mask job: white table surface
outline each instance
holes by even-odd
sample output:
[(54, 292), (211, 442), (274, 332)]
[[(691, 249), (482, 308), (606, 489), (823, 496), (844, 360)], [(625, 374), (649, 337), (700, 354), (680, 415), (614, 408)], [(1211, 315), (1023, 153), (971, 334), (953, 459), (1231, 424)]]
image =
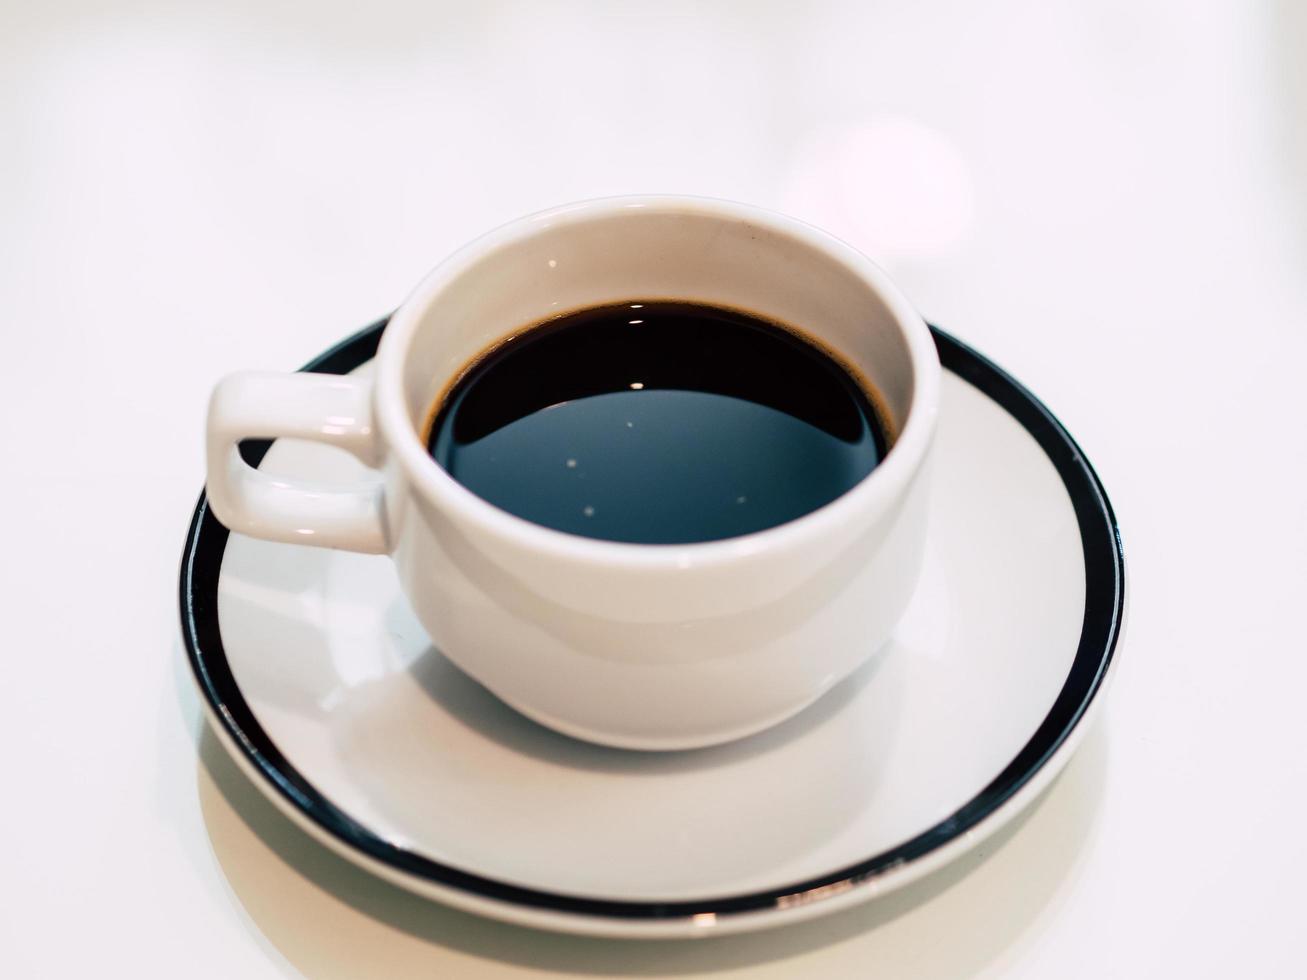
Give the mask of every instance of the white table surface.
[[(489, 3), (0, 2), (0, 389), (4, 696), (0, 714), (0, 974), (15, 977), (540, 976), (1303, 977), (1301, 880), (1307, 872), (1303, 598), (1307, 591), (1307, 395), (1307, 2), (828, 2)], [(650, 189), (726, 196), (787, 210), (842, 234), (883, 262), (925, 314), (994, 357), (1043, 397), (1083, 444), (1118, 507), (1130, 564), (1131, 620), (1107, 710), (1068, 770), (1026, 819), (972, 856), (906, 891), (836, 917), (756, 936), (693, 943), (631, 944), (542, 935), (448, 911), (376, 882), (321, 849), (270, 808), (205, 733), (180, 651), (174, 600), (178, 553), (200, 482), (202, 413), (213, 380), (233, 368), (290, 368), (397, 304), (427, 268), (472, 235), (527, 211), (581, 197)]]

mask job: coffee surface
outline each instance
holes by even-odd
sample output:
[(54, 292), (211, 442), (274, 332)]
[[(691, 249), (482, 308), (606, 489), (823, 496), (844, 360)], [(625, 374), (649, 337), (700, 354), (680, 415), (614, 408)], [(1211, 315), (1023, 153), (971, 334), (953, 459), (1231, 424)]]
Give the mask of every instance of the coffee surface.
[(569, 313), (526, 330), (472, 364), (441, 401), (430, 429), (429, 449), (433, 458), (461, 484), (501, 509), (538, 524), (585, 537), (648, 544), (676, 544), (723, 539), (769, 528), (805, 515), (845, 493), (874, 469), (886, 452), (886, 438), (867, 392), (838, 361), (795, 333), (742, 312), (694, 303), (635, 301)]

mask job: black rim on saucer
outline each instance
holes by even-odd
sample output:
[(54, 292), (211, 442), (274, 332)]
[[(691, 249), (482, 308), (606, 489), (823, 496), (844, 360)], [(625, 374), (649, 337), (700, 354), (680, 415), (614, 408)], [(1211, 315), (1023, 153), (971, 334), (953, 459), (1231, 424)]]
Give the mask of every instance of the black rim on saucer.
[[(854, 888), (888, 870), (922, 858), (979, 825), (1029, 782), (1073, 732), (1097, 693), (1114, 654), (1122, 623), (1125, 581), (1123, 553), (1114, 514), (1098, 478), (1073, 439), (1050, 412), (1026, 389), (986, 358), (943, 331), (931, 327), (942, 365), (999, 404), (1031, 434), (1057, 469), (1073, 505), (1082, 541), (1086, 590), (1081, 636), (1072, 667), (1050, 711), (1014, 759), (978, 794), (942, 821), (898, 846), (822, 876), (780, 888), (712, 899), (677, 902), (624, 901), (554, 893), (494, 880), (442, 864), (384, 841), (330, 802), (285, 759), (254, 716), (231, 672), (219, 627), (218, 604), (219, 575), (229, 532), (211, 513), (202, 495), (195, 509), (181, 563), (180, 604), (183, 635), (191, 668), (213, 717), (254, 770), (283, 800), (331, 837), (374, 860), (414, 878), (492, 900), (529, 909), (622, 920), (667, 920), (703, 915), (728, 915), (796, 906)], [(302, 370), (346, 374), (373, 358), (387, 321), (382, 319), (309, 362)], [(269, 441), (243, 443), (242, 454), (255, 466), (271, 446)]]

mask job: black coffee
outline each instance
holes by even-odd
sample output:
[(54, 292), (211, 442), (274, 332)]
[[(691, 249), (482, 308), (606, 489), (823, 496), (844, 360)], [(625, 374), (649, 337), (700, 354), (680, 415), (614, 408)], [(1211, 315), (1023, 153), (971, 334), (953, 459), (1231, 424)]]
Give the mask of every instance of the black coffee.
[(886, 453), (886, 439), (867, 393), (834, 358), (793, 333), (742, 312), (691, 303), (649, 301), (599, 307), (563, 315), (523, 332), (474, 363), (446, 395), (430, 429), (429, 449), (433, 458), (464, 486), (501, 509), (544, 526), (592, 538), (654, 544), (690, 543), (733, 537), (783, 524), (833, 501), (869, 474)]

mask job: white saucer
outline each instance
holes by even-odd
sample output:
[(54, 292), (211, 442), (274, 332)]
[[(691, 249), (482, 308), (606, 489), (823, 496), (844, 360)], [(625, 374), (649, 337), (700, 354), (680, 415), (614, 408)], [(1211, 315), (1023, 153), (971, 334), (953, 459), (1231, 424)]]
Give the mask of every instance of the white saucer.
[[(976, 845), (1028, 804), (1066, 763), (1100, 700), (1124, 614), (1124, 567), (1115, 521), (1100, 484), (1074, 442), (1037, 400), (983, 357), (936, 330), (945, 371), (926, 566), (920, 587), (894, 641), (868, 665), (798, 717), (752, 738), (713, 749), (651, 755), (597, 747), (544, 730), (499, 702), (432, 649), (401, 596), (389, 560), (230, 537), (200, 500), (189, 535), (180, 578), (184, 638), (213, 729), (257, 786), (302, 827), (346, 858), (416, 892), (500, 919), (571, 932), (620, 936), (672, 936), (762, 928), (835, 910), (903, 885)], [(286, 441), (247, 447), (247, 456), (269, 470), (347, 479), (359, 464), (328, 448)], [(336, 373), (366, 370), (385, 322), (366, 329), (306, 367)]]

